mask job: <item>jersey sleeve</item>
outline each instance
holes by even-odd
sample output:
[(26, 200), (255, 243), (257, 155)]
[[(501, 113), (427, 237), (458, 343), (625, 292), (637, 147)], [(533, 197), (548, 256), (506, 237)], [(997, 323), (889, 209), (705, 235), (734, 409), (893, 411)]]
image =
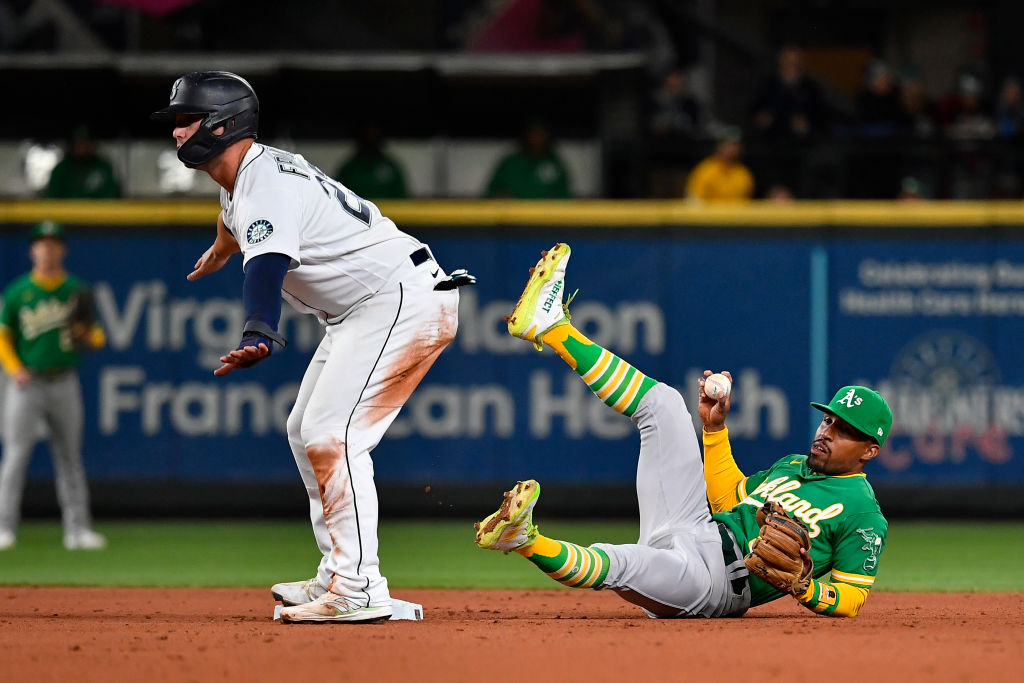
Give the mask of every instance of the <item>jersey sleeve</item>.
[(876, 576), (881, 553), (884, 548), (887, 529), (887, 523), (880, 513), (854, 514), (842, 525), (834, 542), (832, 570), (828, 580), (813, 580), (806, 593), (798, 598), (798, 602), (818, 613), (840, 617), (855, 617), (865, 603)]
[(714, 432), (703, 431), (702, 436), (704, 447), (704, 473), (708, 498), (713, 513), (730, 510), (742, 499), (738, 493), (739, 485), (745, 477), (738, 467), (732, 453), (727, 428)]
[(834, 540), (832, 580), (869, 589), (873, 586), (881, 554), (884, 549), (888, 523), (880, 513), (864, 513), (850, 516), (839, 531), (842, 535)]
[(0, 302), (0, 365), (11, 376), (23, 367), (22, 363), (15, 350), (16, 307), (13, 302), (15, 298), (10, 286), (2, 294), (3, 298)]
[(744, 499), (767, 479), (768, 474), (770, 470), (762, 470), (746, 477), (737, 484), (737, 495), (740, 502)]
[(12, 299), (10, 287), (3, 292), (0, 302), (0, 326), (13, 330), (15, 327), (15, 306), (10, 303)]
[(251, 258), (264, 253), (280, 253), (291, 258), (291, 269), (300, 264), (300, 231), (303, 219), (300, 193), (291, 191), (285, 183), (271, 186), (255, 188), (235, 214), (233, 227), (235, 236), (243, 255), (243, 270)]

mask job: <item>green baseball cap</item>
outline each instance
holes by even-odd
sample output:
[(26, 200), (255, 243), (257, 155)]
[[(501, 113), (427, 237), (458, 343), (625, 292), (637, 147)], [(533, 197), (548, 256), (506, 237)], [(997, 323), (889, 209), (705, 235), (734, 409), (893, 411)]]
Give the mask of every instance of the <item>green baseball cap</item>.
[(62, 225), (53, 221), (42, 221), (33, 227), (31, 235), (32, 241), (44, 238), (52, 238), (63, 242), (65, 238), (64, 230)]
[(891, 409), (883, 397), (875, 391), (863, 386), (851, 385), (840, 388), (828, 405), (812, 402), (812, 406), (822, 411), (836, 415), (876, 442), (879, 446), (883, 445), (891, 429), (893, 417)]

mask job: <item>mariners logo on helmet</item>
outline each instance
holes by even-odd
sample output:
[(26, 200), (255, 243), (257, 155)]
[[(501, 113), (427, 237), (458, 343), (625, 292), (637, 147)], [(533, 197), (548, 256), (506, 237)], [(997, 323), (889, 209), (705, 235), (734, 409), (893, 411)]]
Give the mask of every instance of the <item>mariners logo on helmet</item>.
[(257, 244), (265, 240), (271, 236), (273, 232), (273, 227), (271, 223), (263, 218), (255, 221), (247, 228), (246, 235), (246, 240), (248, 244), (253, 245)]

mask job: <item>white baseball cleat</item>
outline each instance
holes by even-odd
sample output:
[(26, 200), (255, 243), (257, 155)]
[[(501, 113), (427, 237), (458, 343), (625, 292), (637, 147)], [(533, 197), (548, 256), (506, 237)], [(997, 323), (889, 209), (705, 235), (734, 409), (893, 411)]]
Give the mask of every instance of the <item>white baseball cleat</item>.
[(542, 257), (534, 268), (530, 268), (530, 276), (524, 290), (511, 314), (506, 320), (509, 334), (533, 342), (538, 350), (542, 349), (541, 339), (548, 330), (569, 322), (568, 304), (573, 300), (574, 293), (565, 304), (562, 303), (565, 287), (565, 271), (571, 250), (568, 244), (558, 242), (550, 250), (542, 252)]
[(390, 600), (385, 604), (366, 606), (360, 606), (351, 602), (345, 597), (326, 591), (321, 597), (309, 603), (284, 607), (281, 611), (282, 621), (289, 623), (376, 623), (387, 621), (392, 616), (393, 610)]
[(66, 550), (99, 550), (104, 549), (107, 545), (107, 541), (106, 537), (90, 529), (85, 529), (68, 533), (64, 535), (63, 543)]
[(303, 581), (285, 582), (274, 584), (271, 588), (271, 592), (274, 599), (281, 602), (285, 606), (305, 604), (316, 600), (328, 591), (318, 583), (317, 577)]
[(11, 549), (15, 546), (17, 541), (14, 532), (4, 529), (0, 531), (0, 551)]

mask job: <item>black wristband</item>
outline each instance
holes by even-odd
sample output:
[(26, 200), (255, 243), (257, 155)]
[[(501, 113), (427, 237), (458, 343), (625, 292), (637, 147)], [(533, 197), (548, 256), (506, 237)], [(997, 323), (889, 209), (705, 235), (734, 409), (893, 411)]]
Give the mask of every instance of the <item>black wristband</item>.
[(287, 340), (269, 325), (263, 321), (257, 320), (247, 320), (243, 327), (243, 337), (248, 333), (254, 333), (265, 337), (276, 343), (284, 349), (287, 345)]

